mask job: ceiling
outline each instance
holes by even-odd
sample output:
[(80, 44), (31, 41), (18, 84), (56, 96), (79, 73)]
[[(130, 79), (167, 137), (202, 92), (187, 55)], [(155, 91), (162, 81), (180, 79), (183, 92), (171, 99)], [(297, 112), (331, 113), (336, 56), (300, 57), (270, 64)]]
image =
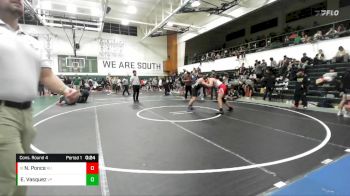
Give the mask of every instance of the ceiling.
[[(192, 8), (191, 3), (196, 0), (25, 0), (30, 2), (32, 8), (39, 16), (46, 26), (72, 26), (72, 22), (79, 27), (94, 31), (101, 31), (103, 27), (103, 21), (117, 23), (128, 22), (124, 25), (138, 26), (141, 33), (145, 38), (157, 34), (163, 34), (170, 31), (186, 32), (187, 31), (200, 31), (205, 26), (221, 18), (228, 20), (232, 20), (247, 13), (255, 8), (259, 8), (274, 0), (200, 0), (201, 4), (197, 8)], [(228, 10), (222, 10), (216, 13), (221, 7), (231, 2), (236, 2), (229, 7), (224, 8)], [(197, 12), (195, 11), (205, 10), (208, 12)], [(108, 9), (108, 14), (105, 14)], [(232, 13), (236, 10), (237, 13)]]

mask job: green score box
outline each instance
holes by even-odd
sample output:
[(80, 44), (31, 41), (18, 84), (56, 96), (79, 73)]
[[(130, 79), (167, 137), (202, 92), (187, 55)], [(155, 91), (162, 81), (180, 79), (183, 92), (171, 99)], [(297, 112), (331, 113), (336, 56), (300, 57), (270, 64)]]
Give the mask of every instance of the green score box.
[(87, 174), (86, 177), (86, 185), (89, 186), (98, 186), (99, 184), (99, 174)]

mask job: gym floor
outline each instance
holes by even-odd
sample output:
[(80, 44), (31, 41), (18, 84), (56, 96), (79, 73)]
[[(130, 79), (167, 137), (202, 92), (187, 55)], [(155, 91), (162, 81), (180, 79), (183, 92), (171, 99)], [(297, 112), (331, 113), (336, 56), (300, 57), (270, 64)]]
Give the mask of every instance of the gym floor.
[(100, 187), (29, 187), (28, 195), (172, 195), (254, 195), (268, 193), (278, 187), (278, 182), (290, 182), (322, 166), (321, 162), (327, 159), (337, 159), (346, 154), (346, 150), (350, 148), (350, 120), (338, 117), (334, 114), (305, 110), (298, 110), (245, 102), (232, 102), (235, 111), (216, 116), (217, 103), (212, 101), (197, 101), (193, 112), (186, 112), (187, 101), (180, 97), (172, 96), (165, 97), (159, 94), (140, 94), (140, 103), (133, 103), (132, 96), (124, 97), (113, 94), (108, 96), (102, 93), (93, 93), (89, 98), (88, 103), (71, 106), (61, 106), (53, 105), (35, 115), (35, 125), (38, 132), (32, 147), (35, 153), (100, 153)]

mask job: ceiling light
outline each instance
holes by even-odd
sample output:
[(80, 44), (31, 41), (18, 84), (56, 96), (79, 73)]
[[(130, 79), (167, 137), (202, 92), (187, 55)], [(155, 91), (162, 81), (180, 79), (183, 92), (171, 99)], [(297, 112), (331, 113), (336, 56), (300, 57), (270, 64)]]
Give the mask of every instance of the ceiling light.
[(197, 7), (201, 5), (199, 4), (201, 4), (199, 0), (195, 0), (191, 3), (191, 7)]
[(125, 26), (129, 25), (130, 21), (125, 19), (121, 21), (121, 24)]
[(136, 14), (137, 12), (137, 8), (134, 6), (128, 6), (127, 11), (127, 13), (132, 14)]
[(128, 4), (129, 2), (129, 0), (123, 0), (124, 5), (125, 4)]

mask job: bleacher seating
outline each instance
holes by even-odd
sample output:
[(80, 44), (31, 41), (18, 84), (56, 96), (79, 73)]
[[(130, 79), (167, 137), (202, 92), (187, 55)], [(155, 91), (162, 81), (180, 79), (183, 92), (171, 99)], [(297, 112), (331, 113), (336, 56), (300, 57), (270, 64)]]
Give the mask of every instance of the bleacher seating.
[[(308, 100), (314, 102), (319, 102), (325, 99), (329, 100), (333, 103), (339, 103), (341, 99), (340, 97), (339, 86), (337, 86), (337, 81), (330, 84), (324, 84), (320, 86), (316, 85), (315, 81), (319, 78), (331, 68), (335, 68), (335, 69), (338, 74), (338, 76), (336, 80), (344, 74), (346, 70), (350, 68), (350, 63), (328, 63), (326, 64), (314, 65), (307, 68), (307, 75), (309, 76), (310, 80), (309, 90), (307, 96)], [(288, 85), (287, 88), (276, 88), (273, 94), (275, 99), (281, 99), (292, 100), (294, 95), (295, 85), (296, 81), (288, 81)], [(221, 75), (227, 72), (230, 76), (231, 80), (236, 79), (236, 77), (233, 77), (237, 71), (237, 70), (229, 70), (218, 72), (217, 73)], [(254, 96), (262, 97), (264, 95), (260, 92), (261, 84), (255, 84), (255, 89)]]
[[(336, 103), (340, 102), (339, 89), (339, 83), (336, 79), (336, 81), (331, 83), (332, 84), (324, 84), (320, 86), (316, 85), (315, 81), (319, 78), (331, 68), (335, 68), (338, 73), (338, 77), (339, 77), (345, 73), (346, 69), (350, 68), (350, 63), (343, 63), (339, 64), (327, 64), (315, 65), (307, 69), (307, 73), (310, 79), (310, 83), (309, 88), (307, 95), (309, 101), (318, 102), (323, 101), (321, 100), (327, 99), (331, 101), (332, 103)], [(293, 99), (294, 89), (295, 91), (295, 85), (296, 81), (289, 81), (288, 88), (288, 90), (283, 90), (282, 94), (283, 94), (284, 99)], [(262, 96), (262, 94), (257, 94), (258, 96)]]

